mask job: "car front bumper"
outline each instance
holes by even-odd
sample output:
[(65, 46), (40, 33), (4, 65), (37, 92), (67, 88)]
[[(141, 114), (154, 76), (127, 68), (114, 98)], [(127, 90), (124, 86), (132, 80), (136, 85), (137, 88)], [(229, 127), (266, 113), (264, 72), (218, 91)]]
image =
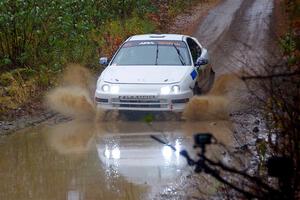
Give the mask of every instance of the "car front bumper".
[(192, 91), (185, 91), (175, 94), (161, 95), (161, 94), (145, 92), (144, 93), (140, 92), (138, 93), (124, 92), (116, 94), (106, 93), (100, 92), (96, 89), (95, 97), (95, 101), (98, 107), (105, 110), (125, 110), (148, 111), (165, 111), (182, 112), (184, 109), (186, 104), (193, 95)]

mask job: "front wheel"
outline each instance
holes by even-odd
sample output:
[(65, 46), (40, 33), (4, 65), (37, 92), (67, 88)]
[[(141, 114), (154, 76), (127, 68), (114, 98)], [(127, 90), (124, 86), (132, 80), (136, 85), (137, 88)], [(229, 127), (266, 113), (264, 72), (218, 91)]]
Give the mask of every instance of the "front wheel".
[(196, 95), (200, 95), (202, 92), (200, 87), (199, 87), (197, 82), (196, 82), (194, 87), (193, 90), (193, 94)]
[(209, 81), (208, 85), (209, 84), (207, 93), (208, 92), (209, 92), (213, 86), (215, 79), (215, 71), (214, 73), (213, 69), (211, 69), (209, 80)]
[(196, 82), (194, 87), (193, 90), (194, 95), (196, 95), (205, 94), (209, 92), (213, 86), (215, 79), (215, 72), (211, 69), (209, 77), (207, 77), (207, 79), (205, 83), (200, 86), (202, 87), (199, 87), (198, 82)]

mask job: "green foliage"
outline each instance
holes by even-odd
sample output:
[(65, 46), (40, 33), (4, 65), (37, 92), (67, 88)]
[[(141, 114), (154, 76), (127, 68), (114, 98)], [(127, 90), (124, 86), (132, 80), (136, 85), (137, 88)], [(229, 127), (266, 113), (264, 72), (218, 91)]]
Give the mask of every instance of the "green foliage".
[(295, 51), (296, 47), (296, 43), (293, 36), (292, 35), (292, 34), (287, 33), (289, 34), (284, 35), (280, 40), (280, 44), (285, 54), (291, 54), (291, 52)]
[(3, 73), (0, 77), (0, 85), (6, 87), (12, 84), (13, 80), (13, 77), (11, 73), (9, 72), (5, 72), (7, 73)]
[(13, 77), (19, 77), (19, 80), (25, 81), (29, 80), (35, 76), (36, 75), (36, 71), (32, 69), (28, 68), (20, 68), (16, 69), (10, 72), (11, 73)]
[(296, 64), (300, 61), (299, 52), (299, 38), (298, 38), (291, 32), (287, 33), (280, 39), (280, 45), (283, 52), (286, 57), (287, 63), (290, 66), (298, 65)]
[(125, 22), (119, 19), (111, 20), (104, 23), (100, 29), (94, 29), (91, 34), (90, 36), (92, 39), (97, 45), (101, 55), (104, 55), (110, 57), (124, 40), (131, 35), (138, 34), (153, 32), (155, 29), (154, 25), (149, 21), (144, 19), (139, 18), (138, 16), (134, 14), (134, 15), (125, 21)]
[[(79, 63), (91, 67), (95, 69), (99, 67), (98, 62), (99, 55), (104, 55), (111, 56), (125, 38), (133, 34), (138, 34), (154, 32), (159, 22), (157, 17), (159, 13), (168, 11), (160, 10), (161, 1), (151, 0), (52, 0), (48, 1), (38, 0), (0, 0), (0, 91), (1, 97), (0, 101), (6, 105), (10, 102), (24, 102), (28, 98), (32, 96), (39, 96), (40, 91), (44, 91), (54, 82), (56, 75), (60, 73), (65, 65), (69, 63)], [(167, 4), (176, 6), (181, 9), (186, 5), (185, 0), (176, 0), (176, 4), (172, 1), (167, 1)]]
[[(110, 34), (114, 37), (124, 37), (131, 33), (153, 31), (153, 25), (143, 18), (147, 12), (152, 12), (154, 8), (151, 4), (149, 0), (114, 0), (110, 1), (106, 0), (89, 0), (85, 1), (73, 0), (53, 0), (49, 1), (23, 0), (2, 0), (0, 3), (0, 71), (9, 71), (18, 68), (26, 68), (30, 67), (37, 70), (40, 65), (45, 65), (55, 71), (61, 70), (64, 65), (69, 62), (73, 62), (93, 65), (97, 63), (98, 49), (105, 47), (99, 45), (105, 39), (105, 34)], [(96, 41), (90, 36), (96, 32), (101, 34)], [(106, 28), (111, 21), (112, 30)]]
[(146, 115), (143, 119), (143, 121), (149, 124), (153, 122), (154, 118), (155, 117), (151, 114)]
[[(39, 71), (39, 66), (44, 65), (54, 71), (59, 71), (66, 63), (71, 62), (81, 63), (91, 65), (96, 65), (99, 51), (107, 47), (106, 41), (108, 36), (117, 38), (116, 40), (123, 39), (129, 35), (138, 33), (153, 32), (155, 27), (152, 21), (147, 17), (150, 13), (159, 12), (160, 1), (144, 0), (89, 0), (85, 1), (75, 0), (53, 0), (49, 1), (33, 0), (2, 0), (0, 3), (0, 72), (9, 71), (18, 68), (29, 68)], [(174, 0), (176, 1), (168, 1), (170, 9), (181, 10), (192, 1)]]
[(188, 0), (184, 1), (180, 0), (171, 0), (171, 2), (169, 8), (169, 13), (172, 17), (173, 16), (180, 12), (184, 11), (185, 8), (192, 5), (193, 2), (195, 2), (195, 0)]

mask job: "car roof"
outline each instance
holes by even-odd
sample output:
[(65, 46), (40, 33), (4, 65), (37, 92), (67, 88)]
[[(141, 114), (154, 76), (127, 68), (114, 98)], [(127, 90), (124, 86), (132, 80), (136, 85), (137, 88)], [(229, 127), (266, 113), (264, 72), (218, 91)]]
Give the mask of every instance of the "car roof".
[(132, 36), (126, 40), (128, 41), (132, 41), (147, 40), (164, 40), (179, 41), (183, 41), (185, 37), (187, 37), (188, 36), (177, 34), (144, 34), (142, 35), (136, 35)]

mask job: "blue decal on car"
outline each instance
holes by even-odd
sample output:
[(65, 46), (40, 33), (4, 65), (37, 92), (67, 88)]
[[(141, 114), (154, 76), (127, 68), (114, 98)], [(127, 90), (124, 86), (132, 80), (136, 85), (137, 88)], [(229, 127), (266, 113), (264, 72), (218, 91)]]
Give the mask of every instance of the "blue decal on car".
[(193, 70), (190, 75), (191, 75), (191, 76), (193, 80), (197, 77), (197, 73), (196, 70)]

